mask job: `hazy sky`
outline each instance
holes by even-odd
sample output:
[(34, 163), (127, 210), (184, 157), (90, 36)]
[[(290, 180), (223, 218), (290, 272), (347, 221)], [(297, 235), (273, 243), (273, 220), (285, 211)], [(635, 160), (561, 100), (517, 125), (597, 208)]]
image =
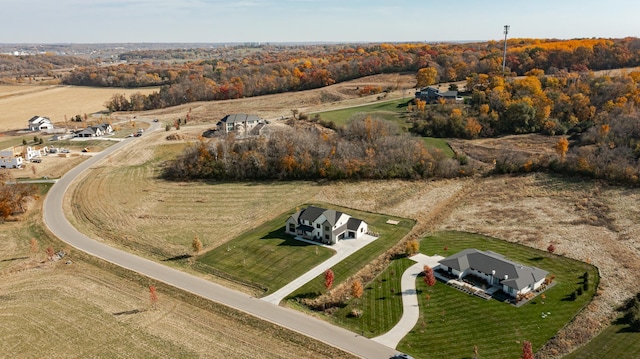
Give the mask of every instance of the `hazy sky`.
[(386, 42), (468, 40), (496, 40), (503, 37), (503, 24), (512, 26), (508, 37), (554, 38), (611, 37), (640, 36), (640, 0), (539, 0), (535, 1), (479, 0), (387, 0), (244, 0), (236, 1), (202, 0), (0, 0), (3, 15), (0, 24), (0, 43), (186, 42)]

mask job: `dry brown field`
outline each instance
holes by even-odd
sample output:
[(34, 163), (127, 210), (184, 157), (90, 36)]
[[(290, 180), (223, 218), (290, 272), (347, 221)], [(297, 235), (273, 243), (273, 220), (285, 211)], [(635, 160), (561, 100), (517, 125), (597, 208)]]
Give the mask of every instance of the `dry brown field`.
[(0, 111), (0, 132), (22, 129), (27, 127), (28, 120), (36, 115), (47, 117), (59, 125), (63, 124), (65, 115), (69, 118), (76, 115), (84, 115), (106, 110), (104, 104), (116, 93), (123, 93), (128, 96), (137, 92), (147, 94), (158, 90), (158, 88), (130, 89), (99, 88), (68, 86), (5, 85), (0, 85), (0, 107), (4, 111)]
[[(349, 358), (350, 356), (329, 346), (241, 313), (158, 286), (158, 303), (152, 307), (147, 280), (122, 270), (115, 270), (107, 265), (68, 248), (41, 231), (40, 202), (27, 220), (30, 225), (25, 222), (7, 222), (2, 224), (0, 254), (0, 308), (3, 317), (0, 323), (0, 350), (3, 356), (17, 358), (47, 357), (54, 358), (85, 357), (136, 358), (224, 358), (236, 357), (285, 358), (290, 356), (328, 358)], [(48, 261), (44, 252), (46, 246), (66, 250), (68, 254), (60, 260)], [(30, 243), (32, 237), (38, 237), (37, 253), (33, 252)]]

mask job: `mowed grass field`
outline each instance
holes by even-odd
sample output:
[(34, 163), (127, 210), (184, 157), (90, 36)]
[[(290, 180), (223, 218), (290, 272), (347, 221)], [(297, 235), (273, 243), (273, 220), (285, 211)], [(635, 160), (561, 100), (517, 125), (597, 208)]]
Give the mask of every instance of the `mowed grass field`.
[[(102, 358), (233, 358), (282, 358), (290, 356), (316, 358), (353, 357), (332, 347), (250, 316), (172, 289), (87, 256), (48, 236), (40, 221), (41, 213), (36, 210), (23, 221), (0, 224), (0, 310), (0, 353), (7, 358), (65, 357)], [(49, 245), (56, 251), (63, 249), (68, 253), (62, 260), (54, 262), (47, 261), (44, 251)], [(155, 307), (151, 306), (148, 287), (151, 283), (157, 285), (158, 301)], [(36, 239), (38, 249), (33, 253), (30, 243), (31, 237)]]
[(29, 119), (36, 115), (48, 117), (55, 123), (63, 124), (65, 114), (70, 120), (71, 116), (89, 114), (106, 110), (105, 103), (115, 94), (125, 94), (127, 97), (138, 92), (147, 94), (160, 90), (156, 88), (125, 89), (117, 88), (100, 88), (69, 86), (41, 86), (19, 85), (2, 85), (0, 89), (0, 108), (4, 109), (0, 113), (0, 132), (26, 128)]
[[(531, 341), (535, 352), (547, 342), (591, 300), (598, 282), (598, 271), (591, 265), (564, 257), (554, 255), (528, 247), (475, 234), (456, 232), (440, 232), (421, 240), (421, 252), (430, 255), (451, 255), (467, 248), (473, 248), (497, 252), (516, 262), (541, 268), (556, 276), (555, 285), (544, 292), (547, 299), (538, 297), (518, 308), (495, 300), (486, 301), (475, 296), (466, 294), (440, 282), (428, 289), (420, 277), (417, 284), (421, 313), (421, 318), (416, 326), (399, 344), (398, 349), (419, 358), (467, 358), (472, 356), (474, 344), (478, 347), (480, 357), (497, 358), (512, 358), (520, 356), (523, 341)], [(589, 289), (574, 301), (569, 299), (570, 294), (582, 285), (584, 272), (589, 272)]]
[(198, 258), (198, 268), (206, 272), (213, 268), (213, 273), (239, 280), (262, 289), (265, 295), (272, 293), (335, 254), (335, 251), (328, 248), (296, 240), (284, 232), (284, 223), (292, 213), (286, 212), (271, 220), (210, 251)]
[(614, 324), (604, 330), (596, 337), (584, 346), (563, 358), (568, 359), (598, 359), (605, 358), (628, 359), (635, 359), (640, 357), (640, 333), (629, 330), (627, 324)]

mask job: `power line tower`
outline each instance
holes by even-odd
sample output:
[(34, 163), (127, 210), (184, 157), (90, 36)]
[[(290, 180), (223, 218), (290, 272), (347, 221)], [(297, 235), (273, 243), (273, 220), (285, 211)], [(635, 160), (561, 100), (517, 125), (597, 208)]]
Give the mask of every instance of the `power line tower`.
[(503, 56), (502, 71), (504, 77), (505, 75), (506, 55), (507, 47), (507, 37), (510, 27), (509, 25), (504, 25), (504, 33), (505, 37), (504, 44), (504, 51)]

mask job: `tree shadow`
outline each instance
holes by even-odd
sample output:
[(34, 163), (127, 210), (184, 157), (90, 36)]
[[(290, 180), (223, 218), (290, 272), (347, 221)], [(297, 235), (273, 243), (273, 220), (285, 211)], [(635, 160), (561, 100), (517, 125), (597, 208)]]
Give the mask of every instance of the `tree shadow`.
[(536, 256), (538, 257), (533, 257), (528, 260), (532, 261), (540, 261), (544, 259), (544, 257), (540, 256)]
[(177, 261), (187, 259), (192, 257), (192, 255), (190, 254), (182, 254), (184, 255), (180, 255), (168, 258), (161, 260), (166, 262), (169, 261)]
[(144, 309), (135, 309), (133, 310), (118, 312), (111, 313), (115, 316), (128, 315), (138, 314), (147, 310)]
[(295, 296), (290, 296), (286, 298), (290, 299), (311, 299), (319, 297), (321, 294), (320, 292), (316, 291), (314, 292), (309, 292), (296, 294)]
[(0, 262), (6, 262), (18, 260), (27, 259), (30, 257), (26, 257), (26, 256), (24, 257), (17, 257), (11, 258), (0, 260)]

